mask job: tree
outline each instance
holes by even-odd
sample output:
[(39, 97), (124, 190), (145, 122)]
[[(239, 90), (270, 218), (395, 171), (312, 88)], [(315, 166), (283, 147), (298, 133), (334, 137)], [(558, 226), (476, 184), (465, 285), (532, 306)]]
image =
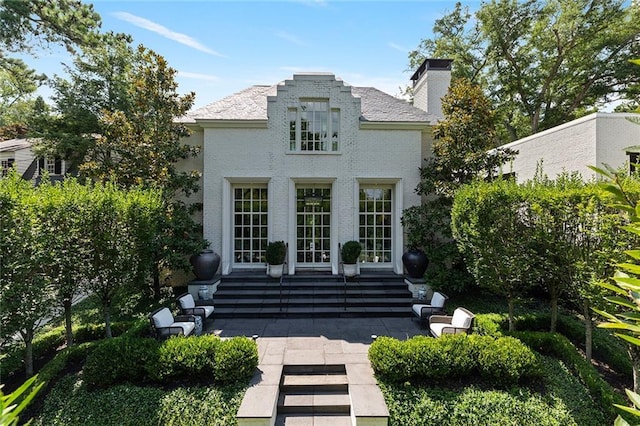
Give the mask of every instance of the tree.
[(0, 259), (0, 337), (3, 342), (11, 341), (18, 335), (25, 345), (25, 372), (28, 378), (33, 375), (33, 339), (36, 331), (44, 324), (43, 320), (52, 314), (55, 305), (51, 281), (43, 266), (46, 262), (46, 231), (37, 218), (38, 200), (30, 182), (22, 180), (14, 170), (8, 176), (0, 180), (0, 251), (2, 255)]
[[(101, 24), (100, 16), (93, 10), (93, 6), (85, 4), (77, 0), (58, 0), (53, 2), (46, 0), (1, 0), (0, 5), (0, 106), (1, 116), (5, 116), (8, 111), (15, 110), (19, 111), (25, 107), (17, 102), (29, 103), (29, 97), (44, 81), (46, 77), (29, 68), (21, 59), (7, 56), (12, 53), (27, 54), (35, 54), (38, 49), (47, 48), (52, 44), (61, 44), (70, 52), (75, 52), (80, 48), (99, 44), (98, 30)], [(7, 121), (7, 117), (0, 117), (0, 127), (25, 126), (29, 123)], [(4, 131), (11, 136), (15, 133)]]
[(186, 114), (193, 104), (195, 95), (191, 93), (184, 96), (177, 95), (177, 84), (174, 78), (176, 71), (170, 67), (162, 56), (141, 46), (137, 50), (135, 63), (131, 72), (131, 80), (128, 89), (128, 110), (104, 111), (99, 120), (101, 132), (92, 149), (88, 151), (86, 160), (80, 167), (81, 172), (91, 179), (99, 181), (114, 179), (120, 186), (127, 187), (138, 185), (161, 188), (164, 196), (165, 213), (161, 220), (161, 232), (153, 242), (152, 276), (154, 293), (158, 296), (160, 289), (160, 271), (163, 267), (188, 269), (187, 256), (201, 250), (205, 245), (198, 227), (191, 218), (192, 208), (179, 200), (199, 190), (198, 182), (200, 175), (198, 171), (184, 172), (175, 167), (181, 160), (199, 155), (199, 150), (184, 143), (182, 138), (189, 134), (187, 127), (175, 120)]
[(514, 140), (560, 124), (585, 114), (626, 91), (629, 85), (640, 82), (640, 76), (632, 72), (627, 58), (637, 56), (640, 50), (637, 40), (640, 33), (640, 8), (633, 2), (602, 0), (552, 1), (532, 0), (493, 0), (482, 4), (473, 17), (459, 2), (453, 12), (436, 21), (433, 40), (423, 40), (418, 49), (410, 54), (410, 62), (413, 68), (426, 57), (452, 57), (458, 61), (454, 63), (454, 75), (472, 77), (493, 101), (501, 124), (500, 135)]
[(45, 274), (50, 278), (55, 296), (56, 303), (63, 308), (65, 322), (67, 346), (71, 346), (73, 342), (72, 321), (72, 301), (83, 289), (83, 283), (86, 279), (86, 267), (90, 250), (87, 241), (88, 224), (86, 222), (91, 205), (89, 195), (90, 187), (80, 185), (74, 178), (68, 178), (61, 182), (54, 185), (50, 183), (49, 179), (45, 178), (37, 188), (37, 193), (39, 198), (38, 219), (46, 231), (43, 236), (46, 248), (44, 263)]
[(145, 252), (141, 248), (150, 247), (157, 232), (155, 219), (162, 206), (161, 193), (155, 190), (132, 189), (125, 192), (112, 183), (92, 185), (89, 198), (90, 207), (86, 214), (86, 242), (88, 249), (88, 261), (86, 272), (88, 287), (98, 298), (102, 305), (105, 324), (105, 333), (108, 338), (112, 337), (111, 328), (111, 314), (114, 298), (124, 290), (139, 287), (136, 281), (143, 278), (148, 267), (145, 263)]
[(442, 106), (444, 117), (434, 128), (433, 156), (426, 160), (420, 170), (421, 180), (415, 191), (426, 198), (423, 205), (404, 210), (402, 219), (403, 224), (408, 230), (409, 245), (422, 248), (431, 262), (426, 274), (432, 286), (442, 288), (448, 284), (449, 289), (461, 290), (469, 279), (462, 259), (451, 236), (450, 219), (453, 197), (457, 189), (477, 178), (494, 178), (501, 166), (515, 155), (515, 151), (502, 149), (489, 150), (495, 146), (496, 136), (494, 125), (494, 115), (489, 101), (483, 94), (479, 86), (466, 79), (458, 79), (453, 81), (448, 93), (442, 100)]
[[(37, 148), (38, 155), (49, 155), (63, 158), (70, 163), (70, 169), (76, 171), (86, 160), (87, 152), (96, 146), (96, 135), (101, 135), (103, 131), (100, 121), (105, 113), (116, 111), (131, 111), (128, 91), (131, 84), (131, 69), (136, 60), (129, 37), (118, 34), (108, 33), (103, 36), (103, 42), (99, 45), (85, 48), (83, 54), (75, 57), (72, 66), (65, 66), (69, 80), (56, 76), (52, 81), (54, 92), (52, 96), (55, 106), (55, 115), (46, 116), (39, 122), (33, 134), (45, 139)], [(94, 161), (101, 161), (101, 158), (93, 158)]]
[(456, 193), (451, 214), (451, 224), (454, 237), (478, 285), (506, 298), (509, 306), (509, 332), (514, 330), (514, 308), (516, 299), (526, 293), (539, 279), (539, 271), (534, 267), (538, 262), (532, 238), (532, 230), (527, 219), (528, 206), (523, 202), (518, 186), (514, 181), (498, 180), (493, 182), (478, 181), (460, 188)]

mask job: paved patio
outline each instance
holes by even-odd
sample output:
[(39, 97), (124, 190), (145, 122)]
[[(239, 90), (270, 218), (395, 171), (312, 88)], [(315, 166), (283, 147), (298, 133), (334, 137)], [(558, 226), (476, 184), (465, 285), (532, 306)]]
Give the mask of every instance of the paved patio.
[[(404, 318), (326, 318), (304, 319), (217, 319), (207, 322), (207, 331), (223, 337), (246, 336), (256, 338), (259, 356), (258, 370), (238, 412), (239, 425), (272, 425), (275, 418), (275, 412), (283, 366), (310, 365), (345, 365), (348, 378), (352, 409), (351, 418), (343, 424), (359, 424), (378, 425), (386, 424), (388, 413), (383, 397), (378, 388), (367, 355), (374, 336), (391, 336), (402, 340), (418, 335), (429, 334), (421, 329), (418, 322), (408, 317)], [(313, 425), (329, 424), (336, 426), (343, 425), (338, 418), (322, 417), (304, 417), (283, 422), (279, 420), (276, 424), (296, 424)]]

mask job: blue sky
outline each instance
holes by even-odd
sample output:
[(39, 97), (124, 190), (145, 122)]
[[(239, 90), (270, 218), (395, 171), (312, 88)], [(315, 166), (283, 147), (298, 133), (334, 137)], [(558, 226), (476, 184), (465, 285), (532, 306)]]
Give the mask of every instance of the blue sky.
[[(332, 72), (347, 83), (356, 86), (372, 86), (397, 96), (401, 87), (409, 84), (408, 52), (416, 48), (422, 39), (430, 37), (434, 21), (454, 8), (456, 2), (439, 0), (407, 1), (327, 1), (323, 0), (273, 1), (93, 1), (95, 10), (102, 16), (104, 31), (124, 32), (133, 36), (135, 45), (142, 44), (164, 56), (177, 72), (180, 93), (196, 92), (196, 107), (202, 106), (255, 84), (274, 84), (302, 71)], [(32, 67), (49, 75), (62, 73), (61, 62), (71, 62), (60, 48), (34, 58), (25, 58)], [(463, 2), (473, 8), (478, 7), (479, 1)]]

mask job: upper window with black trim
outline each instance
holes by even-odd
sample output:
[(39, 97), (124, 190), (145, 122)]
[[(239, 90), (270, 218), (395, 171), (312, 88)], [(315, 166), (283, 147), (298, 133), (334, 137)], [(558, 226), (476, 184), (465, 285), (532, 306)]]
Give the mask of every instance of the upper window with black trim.
[(39, 168), (39, 176), (46, 170), (50, 175), (63, 175), (65, 171), (65, 161), (60, 159), (59, 157), (53, 158), (45, 157), (40, 159), (38, 164)]
[(14, 158), (9, 158), (5, 160), (1, 160), (0, 163), (1, 172), (0, 176), (7, 176), (9, 171), (13, 165), (15, 160)]
[(298, 107), (288, 109), (289, 135), (290, 151), (305, 152), (333, 152), (338, 151), (339, 145), (340, 109), (330, 108), (328, 100), (301, 100)]

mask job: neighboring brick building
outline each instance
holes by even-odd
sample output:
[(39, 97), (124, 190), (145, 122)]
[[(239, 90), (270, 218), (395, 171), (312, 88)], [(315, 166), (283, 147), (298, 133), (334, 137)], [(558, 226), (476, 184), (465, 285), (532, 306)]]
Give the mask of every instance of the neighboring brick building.
[(614, 168), (626, 167), (631, 168), (635, 167), (633, 163), (638, 163), (638, 155), (640, 151), (640, 124), (636, 122), (640, 115), (628, 113), (595, 113), (538, 133), (503, 146), (519, 151), (519, 154), (511, 164), (505, 165), (502, 172), (514, 174), (518, 182), (524, 182), (533, 178), (540, 164), (544, 174), (553, 179), (563, 172), (577, 172), (587, 181), (596, 175), (588, 166), (596, 166), (602, 168), (605, 163)]
[(338, 269), (338, 244), (354, 239), (363, 243), (361, 268), (380, 268), (402, 273), (403, 234), (400, 219), (403, 209), (420, 203), (420, 197), (414, 190), (419, 180), (419, 169), (423, 159), (431, 154), (432, 135), (431, 128), (440, 117), (439, 99), (448, 92), (451, 60), (427, 60), (413, 76), (416, 106), (370, 87), (352, 87), (328, 73), (303, 73), (276, 85), (252, 87), (189, 113), (184, 120), (194, 132), (187, 142), (202, 146), (202, 155), (184, 166), (202, 171), (203, 235), (221, 256), (221, 272), (228, 275), (232, 270), (266, 268), (262, 259), (267, 241), (283, 240), (288, 243), (289, 274), (302, 269), (326, 270), (336, 274)]

